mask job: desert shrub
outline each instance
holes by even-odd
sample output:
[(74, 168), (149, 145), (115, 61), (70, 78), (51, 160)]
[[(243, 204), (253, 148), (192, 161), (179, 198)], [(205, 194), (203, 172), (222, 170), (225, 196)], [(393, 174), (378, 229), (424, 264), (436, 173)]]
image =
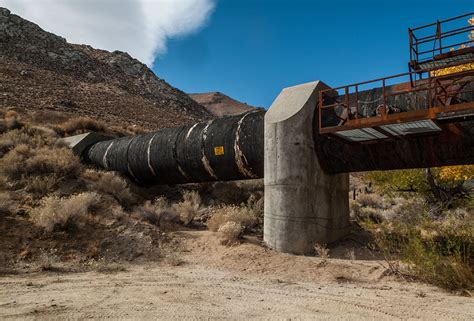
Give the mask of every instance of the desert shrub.
[(41, 251), (35, 262), (38, 269), (44, 271), (51, 271), (56, 269), (59, 262), (60, 262), (60, 258), (57, 254), (57, 249), (51, 249), (47, 250), (45, 249), (41, 249)]
[(14, 203), (9, 194), (4, 192), (0, 192), (0, 215), (7, 214), (9, 214), (12, 210)]
[(248, 210), (252, 212), (255, 217), (259, 220), (259, 223), (263, 223), (264, 209), (264, 200), (263, 196), (254, 194), (251, 194), (246, 203), (246, 208), (247, 206)]
[(371, 193), (369, 194), (359, 194), (356, 199), (359, 204), (363, 207), (382, 208), (383, 208), (383, 205), (384, 201), (380, 195), (375, 193)]
[(346, 249), (345, 252), (345, 257), (350, 260), (353, 261), (357, 260), (356, 259), (356, 255), (355, 250), (354, 248), (349, 248), (351, 249)]
[(218, 207), (214, 209), (210, 218), (207, 223), (209, 230), (214, 231), (218, 231), (220, 227), (228, 222), (233, 222), (237, 223), (241, 225), (244, 231), (249, 229), (257, 225), (261, 216), (261, 212), (258, 211), (258, 207), (252, 206), (253, 203), (250, 202), (250, 204), (238, 206), (232, 205), (223, 205)]
[(22, 144), (29, 144), (31, 139), (31, 138), (26, 132), (18, 130), (13, 130), (7, 132), (0, 135), (0, 157), (1, 157), (16, 146)]
[(90, 118), (84, 117), (77, 117), (79, 118), (74, 118), (67, 121), (54, 128), (57, 133), (61, 135), (70, 135), (79, 134), (87, 131), (102, 132), (107, 132), (106, 126), (102, 123)]
[(237, 205), (247, 201), (250, 196), (260, 193), (263, 193), (263, 180), (243, 180), (245, 181), (227, 182), (213, 182), (205, 193), (211, 196), (212, 200), (217, 200), (214, 202), (221, 204), (232, 204)]
[(125, 265), (118, 262), (112, 262), (108, 261), (104, 258), (100, 258), (96, 259), (93, 258), (88, 260), (83, 263), (83, 266), (88, 269), (96, 271), (102, 273), (108, 273), (121, 272), (126, 271), (126, 269)]
[(0, 119), (0, 134), (2, 134), (6, 132), (7, 132), (8, 129), (5, 121), (6, 120)]
[(95, 190), (99, 192), (113, 196), (121, 205), (127, 207), (137, 202), (137, 198), (131, 191), (128, 182), (120, 176), (112, 172), (106, 172), (91, 170), (90, 169), (83, 172), (82, 177), (87, 180), (92, 181), (91, 189)]
[(134, 209), (134, 214), (141, 219), (148, 222), (149, 223), (154, 225), (159, 226), (159, 222), (161, 214), (161, 212), (165, 209), (155, 206), (151, 201), (147, 200), (143, 205), (139, 206)]
[(115, 220), (121, 221), (125, 219), (128, 215), (120, 205), (116, 205), (109, 208), (110, 213)]
[(379, 224), (371, 222), (367, 222), (362, 226), (374, 236), (375, 244), (384, 254), (392, 272), (397, 274), (411, 277), (452, 290), (465, 289), (472, 289), (474, 285), (474, 272), (472, 258), (474, 235), (474, 227), (472, 218), (467, 220), (454, 220), (436, 221), (425, 216), (423, 223), (415, 224), (400, 222), (386, 222)]
[(11, 130), (23, 128), (25, 125), (25, 123), (21, 121), (21, 119), (17, 112), (12, 110), (10, 110), (5, 113), (4, 118), (5, 125), (7, 129), (7, 130)]
[(34, 223), (44, 228), (47, 232), (51, 232), (57, 226), (64, 228), (71, 226), (77, 226), (83, 224), (87, 216), (94, 207), (99, 203), (100, 199), (98, 194), (90, 192), (86, 192), (67, 197), (49, 196), (42, 199), (39, 207), (34, 208), (31, 212), (31, 218)]
[(382, 217), (387, 221), (402, 222), (410, 224), (419, 224), (425, 219), (425, 215), (427, 207), (423, 199), (417, 198), (405, 198), (397, 197), (392, 200), (392, 205), (381, 212)]
[(356, 201), (354, 200), (349, 200), (349, 206), (350, 216), (355, 219), (357, 217), (362, 206)]
[(201, 209), (201, 198), (198, 192), (194, 191), (184, 191), (182, 194), (182, 201), (172, 205), (172, 207), (175, 212), (179, 214), (181, 221), (186, 225), (190, 224), (193, 220), (199, 213)]
[(241, 236), (243, 231), (242, 225), (236, 222), (229, 221), (220, 226), (218, 230), (219, 236), (220, 234), (221, 242), (224, 244), (230, 245), (231, 244), (236, 243)]
[(24, 182), (26, 191), (41, 196), (47, 195), (49, 193), (55, 190), (55, 189), (61, 181), (63, 179), (54, 174), (49, 175), (33, 176), (27, 176), (23, 177), (22, 181)]
[(142, 205), (135, 208), (133, 214), (138, 217), (145, 221), (157, 226), (162, 226), (166, 222), (173, 222), (177, 221), (178, 214), (174, 212), (168, 201), (165, 197), (159, 197), (152, 202), (147, 201)]
[(314, 248), (315, 254), (322, 259), (328, 259), (329, 257), (329, 249), (328, 249), (326, 244), (324, 244), (316, 243), (313, 248)]
[(370, 207), (361, 207), (358, 211), (356, 215), (357, 222), (358, 221), (368, 221), (380, 223), (384, 220), (384, 218), (381, 210), (376, 208)]
[(45, 146), (38, 148), (33, 148), (25, 144), (19, 144), (4, 156), (0, 161), (0, 173), (4, 175), (11, 180), (17, 180), (25, 176), (41, 175), (54, 174), (58, 177), (64, 177), (73, 178), (78, 176), (82, 170), (82, 166), (78, 157), (73, 154), (71, 150), (63, 147), (59, 148), (51, 146)]
[(47, 136), (51, 137), (58, 138), (56, 131), (50, 128), (42, 126), (29, 126), (27, 130), (28, 134), (34, 136), (39, 135), (43, 136)]

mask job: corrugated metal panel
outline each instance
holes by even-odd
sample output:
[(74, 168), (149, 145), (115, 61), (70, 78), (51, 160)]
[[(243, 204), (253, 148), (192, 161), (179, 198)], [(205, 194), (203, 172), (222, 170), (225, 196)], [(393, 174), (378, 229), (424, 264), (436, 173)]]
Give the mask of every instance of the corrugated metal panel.
[(421, 121), (406, 122), (408, 123), (393, 124), (380, 126), (383, 130), (395, 136), (400, 136), (412, 134), (416, 134), (434, 132), (442, 131), (433, 121), (429, 120), (419, 120)]
[(389, 138), (383, 134), (372, 128), (363, 128), (361, 129), (356, 129), (337, 132), (334, 133), (340, 137), (341, 137), (350, 141), (356, 142), (373, 140), (376, 139), (380, 139)]

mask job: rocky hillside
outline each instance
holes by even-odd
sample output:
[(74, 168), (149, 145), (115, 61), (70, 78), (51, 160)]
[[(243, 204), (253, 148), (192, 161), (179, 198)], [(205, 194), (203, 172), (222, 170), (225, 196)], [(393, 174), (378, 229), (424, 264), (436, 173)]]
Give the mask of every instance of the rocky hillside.
[(70, 44), (63, 38), (42, 30), (39, 26), (11, 13), (6, 8), (0, 8), (0, 108), (14, 108), (23, 113), (33, 114), (32, 118), (43, 118), (55, 122), (78, 116), (87, 116), (115, 126), (138, 126), (148, 130), (185, 124), (203, 120), (213, 117), (208, 111), (183, 92), (173, 87), (158, 77), (145, 65), (123, 52), (98, 50), (86, 45)]
[(219, 117), (231, 115), (236, 115), (241, 114), (247, 112), (251, 110), (255, 110), (257, 108), (244, 103), (240, 102), (225, 95), (219, 92), (210, 92), (212, 93), (189, 94), (189, 96), (197, 102), (205, 107), (208, 111), (214, 115)]

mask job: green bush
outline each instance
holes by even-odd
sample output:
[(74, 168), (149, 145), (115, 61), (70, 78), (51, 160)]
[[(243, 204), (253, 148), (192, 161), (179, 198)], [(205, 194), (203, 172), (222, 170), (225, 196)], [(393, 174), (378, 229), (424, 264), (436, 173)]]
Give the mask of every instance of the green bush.
[(392, 272), (402, 275), (409, 276), (451, 290), (472, 289), (474, 285), (473, 255), (474, 227), (472, 219), (462, 222), (458, 220), (436, 221), (426, 219), (422, 224), (418, 225), (396, 222), (384, 222), (379, 224), (368, 221), (362, 224), (365, 229), (373, 234), (376, 247), (383, 252)]

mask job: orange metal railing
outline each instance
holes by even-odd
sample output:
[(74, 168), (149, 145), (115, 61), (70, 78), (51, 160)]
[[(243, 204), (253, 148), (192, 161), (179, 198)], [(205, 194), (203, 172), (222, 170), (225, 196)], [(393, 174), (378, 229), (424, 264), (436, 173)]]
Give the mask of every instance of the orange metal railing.
[[(402, 117), (396, 117), (403, 114), (403, 119), (409, 119), (409, 113), (415, 110), (406, 110), (406, 106), (397, 105), (397, 99), (403, 95), (407, 95), (416, 100), (416, 109), (421, 110), (428, 110), (434, 108), (457, 105), (472, 108), (472, 96), (473, 90), (470, 85), (474, 80), (474, 69), (440, 76), (433, 76), (433, 73), (427, 73), (427, 79), (417, 81), (413, 87), (409, 81), (396, 81), (402, 78), (408, 80), (413, 72), (405, 73), (325, 90), (319, 91), (319, 123), (320, 133), (329, 133), (349, 128), (368, 127), (374, 125), (379, 121), (384, 121), (388, 119), (393, 122), (401, 121)], [(370, 96), (366, 94), (372, 90), (377, 90), (376, 99), (367, 101), (360, 98)], [(369, 87), (373, 89), (360, 91), (360, 87)], [(397, 85), (387, 85), (387, 83), (395, 81)], [(390, 117), (386, 116), (392, 113), (397, 114)]]
[(409, 62), (410, 71), (419, 69), (420, 64), (436, 59), (437, 56), (456, 50), (468, 48), (474, 46), (474, 39), (472, 35), (474, 32), (474, 26), (472, 23), (473, 12), (441, 21), (414, 28), (409, 28), (410, 64)]

